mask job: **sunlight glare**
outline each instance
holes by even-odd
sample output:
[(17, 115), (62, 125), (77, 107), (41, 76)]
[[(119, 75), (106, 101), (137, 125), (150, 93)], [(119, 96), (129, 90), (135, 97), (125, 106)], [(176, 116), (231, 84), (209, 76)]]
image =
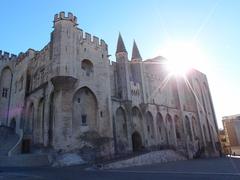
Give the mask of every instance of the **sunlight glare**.
[(176, 75), (183, 76), (192, 68), (200, 69), (203, 68), (203, 64), (202, 64), (205, 58), (198, 47), (194, 44), (186, 42), (169, 42), (161, 52), (161, 54), (168, 59), (168, 69), (172, 74)]

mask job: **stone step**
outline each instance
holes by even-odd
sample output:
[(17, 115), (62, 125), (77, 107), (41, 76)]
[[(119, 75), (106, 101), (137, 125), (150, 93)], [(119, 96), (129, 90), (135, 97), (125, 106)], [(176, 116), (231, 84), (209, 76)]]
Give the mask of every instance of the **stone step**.
[(8, 157), (9, 156), (0, 156), (0, 167), (34, 167), (49, 166), (50, 164), (47, 154), (19, 154), (21, 155), (16, 155)]
[(186, 160), (186, 158), (175, 151), (171, 150), (162, 150), (160, 151), (155, 151), (144, 154), (134, 157), (127, 159), (114, 162), (106, 164), (103, 165), (103, 169), (111, 169), (124, 168), (134, 166), (148, 165), (149, 164), (162, 163), (181, 160)]

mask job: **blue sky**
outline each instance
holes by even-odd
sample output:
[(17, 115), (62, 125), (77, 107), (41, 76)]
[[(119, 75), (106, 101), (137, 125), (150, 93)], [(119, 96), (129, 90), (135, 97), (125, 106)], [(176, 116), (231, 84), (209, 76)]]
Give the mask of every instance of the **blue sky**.
[[(214, 103), (219, 126), (222, 127), (221, 120), (222, 116), (240, 113), (239, 105), (240, 99), (240, 83), (239, 79), (240, 75), (240, 62), (239, 58), (240, 46), (240, 1), (236, 0), (203, 0), (199, 1), (191, 0), (150, 0), (146, 1), (128, 0), (115, 1), (105, 0), (86, 1), (62, 0), (53, 0), (49, 1), (45, 0), (38, 1), (26, 0), (2, 0), (1, 3), (0, 49), (17, 54), (22, 51), (26, 51), (30, 47), (39, 51), (49, 41), (52, 28), (53, 15), (61, 11), (71, 12), (78, 17), (79, 27), (85, 31), (95, 35), (105, 40), (109, 46), (109, 52), (113, 61), (114, 59), (117, 37), (120, 30), (122, 35), (127, 49), (130, 56), (132, 47), (133, 39), (137, 42), (141, 55), (145, 59), (153, 57), (157, 55), (162, 55), (161, 51), (168, 42), (188, 42), (193, 40), (203, 55), (202, 64), (200, 70), (207, 74)], [(193, 64), (196, 63), (193, 58)]]

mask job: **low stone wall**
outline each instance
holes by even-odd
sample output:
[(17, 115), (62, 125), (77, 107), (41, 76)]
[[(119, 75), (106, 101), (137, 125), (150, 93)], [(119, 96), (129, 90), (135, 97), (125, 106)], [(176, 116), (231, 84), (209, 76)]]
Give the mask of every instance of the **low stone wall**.
[(119, 161), (103, 165), (103, 169), (112, 169), (123, 168), (127, 167), (145, 165), (152, 164), (169, 162), (174, 161), (182, 160), (186, 160), (187, 159), (183, 156), (172, 150), (164, 150), (160, 151), (157, 151), (151, 152), (138, 156), (124, 160)]

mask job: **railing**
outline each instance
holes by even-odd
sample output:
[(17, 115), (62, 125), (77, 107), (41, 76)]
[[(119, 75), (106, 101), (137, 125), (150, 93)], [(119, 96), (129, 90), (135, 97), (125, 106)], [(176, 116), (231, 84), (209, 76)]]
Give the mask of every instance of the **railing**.
[(9, 150), (8, 155), (9, 156), (11, 156), (15, 154), (19, 154), (21, 151), (21, 144), (22, 146), (21, 142), (22, 144), (23, 134), (23, 130), (21, 129), (19, 129), (17, 133), (19, 136), (19, 138), (16, 144)]

